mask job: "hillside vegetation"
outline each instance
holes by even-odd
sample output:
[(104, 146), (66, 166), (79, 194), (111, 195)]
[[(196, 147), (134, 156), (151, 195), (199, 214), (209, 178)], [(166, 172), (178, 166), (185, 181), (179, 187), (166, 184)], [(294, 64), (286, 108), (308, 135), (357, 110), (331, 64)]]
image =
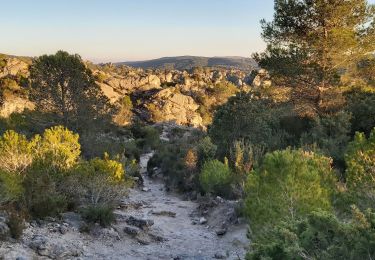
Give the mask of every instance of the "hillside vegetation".
[(157, 59), (148, 60), (142, 61), (133, 61), (116, 63), (119, 65), (126, 65), (138, 68), (149, 69), (189, 70), (190, 70), (196, 67), (217, 67), (229, 69), (239, 69), (245, 71), (250, 71), (258, 67), (254, 60), (250, 58), (238, 57), (212, 57), (190, 56), (178, 56), (176, 57), (165, 57)]
[[(1, 115), (0, 126), (0, 239), (7, 241), (32, 241), (28, 246), (41, 256), (62, 257), (45, 249), (48, 244), (30, 233), (43, 229), (43, 223), (61, 218), (69, 211), (80, 220), (80, 231), (93, 235), (106, 228), (99, 241), (104, 242), (109, 236), (116, 237), (104, 251), (118, 252), (119, 258), (134, 252), (121, 238), (130, 238), (143, 245), (165, 244), (147, 247), (149, 255), (137, 253), (158, 258), (195, 258), (297, 259), (375, 259), (375, 86), (375, 7), (362, 0), (276, 0), (273, 21), (262, 21), (263, 37), (267, 45), (266, 51), (252, 55), (261, 68), (252, 71), (216, 66), (222, 62), (216, 60), (215, 67), (199, 67), (214, 61), (195, 59), (201, 64), (191, 64), (191, 70), (133, 68), (128, 66), (108, 64), (95, 65), (83, 61), (79, 55), (60, 51), (55, 54), (37, 57), (29, 63), (15, 57), (0, 56)], [(67, 257), (81, 257), (83, 251), (65, 250)], [(251, 240), (251, 245), (242, 245), (245, 231)], [(190, 65), (189, 58), (180, 58), (184, 68)], [(96, 252), (95, 243), (91, 241), (90, 248)], [(162, 60), (156, 66), (163, 66), (168, 59)], [(160, 218), (155, 223), (149, 216)], [(212, 250), (227, 250), (223, 254)], [(174, 255), (166, 254), (168, 247)], [(184, 215), (179, 216), (171, 208)]]

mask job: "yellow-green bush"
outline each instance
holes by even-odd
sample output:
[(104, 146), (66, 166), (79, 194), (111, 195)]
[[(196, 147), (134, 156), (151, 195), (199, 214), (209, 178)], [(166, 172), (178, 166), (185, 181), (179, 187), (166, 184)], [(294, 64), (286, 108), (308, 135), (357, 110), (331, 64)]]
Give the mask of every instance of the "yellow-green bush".
[(210, 193), (216, 195), (224, 196), (228, 197), (231, 193), (231, 183), (233, 179), (232, 177), (231, 171), (228, 165), (221, 162), (217, 160), (211, 160), (205, 162), (202, 169), (199, 180), (202, 188), (206, 193)]
[(109, 179), (115, 181), (120, 181), (124, 179), (125, 171), (124, 173), (123, 165), (117, 161), (109, 159), (108, 158), (104, 159), (95, 158), (89, 161), (90, 164), (93, 168), (95, 173), (98, 174), (102, 174), (108, 176)]
[(66, 128), (62, 126), (56, 126), (49, 129), (45, 130), (42, 136), (35, 136), (32, 142), (36, 143), (37, 154), (40, 159), (50, 162), (51, 166), (56, 167), (60, 169), (68, 169), (74, 166), (77, 162), (81, 153), (79, 139), (79, 135), (74, 133)]
[(124, 180), (125, 173), (122, 164), (114, 160), (95, 158), (89, 161), (81, 161), (77, 166), (70, 170), (70, 175), (65, 190), (66, 194), (72, 194), (75, 196), (76, 204), (83, 206), (88, 205), (104, 205), (113, 206), (125, 195), (126, 187)]
[(10, 172), (22, 174), (31, 163), (33, 159), (35, 146), (35, 142), (29, 142), (25, 136), (17, 133), (15, 131), (9, 130), (4, 133), (0, 138), (0, 168), (5, 171)]

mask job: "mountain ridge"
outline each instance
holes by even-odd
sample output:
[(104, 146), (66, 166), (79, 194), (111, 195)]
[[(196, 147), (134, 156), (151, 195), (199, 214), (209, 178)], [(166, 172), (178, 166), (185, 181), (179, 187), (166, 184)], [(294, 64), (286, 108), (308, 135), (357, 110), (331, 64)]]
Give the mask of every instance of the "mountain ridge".
[(244, 57), (238, 56), (216, 56), (212, 57), (198, 56), (185, 55), (181, 56), (173, 56), (163, 57), (155, 59), (135, 61), (116, 62), (115, 65), (124, 65), (131, 66), (136, 68), (151, 69), (165, 69), (188, 70), (192, 69), (195, 67), (222, 67), (228, 69), (238, 69), (248, 71), (252, 70), (257, 67), (256, 62), (251, 58)]

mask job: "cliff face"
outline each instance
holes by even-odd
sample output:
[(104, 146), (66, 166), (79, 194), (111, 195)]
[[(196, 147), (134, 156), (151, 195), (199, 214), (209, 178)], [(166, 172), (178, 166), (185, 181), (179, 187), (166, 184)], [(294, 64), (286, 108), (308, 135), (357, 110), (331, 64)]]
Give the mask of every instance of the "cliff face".
[[(217, 69), (207, 68), (193, 69), (189, 71), (169, 70), (147, 70), (125, 66), (103, 65), (94, 65), (87, 63), (96, 78), (99, 86), (112, 103), (120, 102), (124, 96), (129, 96), (132, 103), (133, 114), (146, 121), (151, 122), (173, 121), (178, 124), (204, 128), (211, 121), (212, 115), (216, 107), (224, 103), (227, 99), (238, 91), (249, 89), (253, 81), (252, 73), (234, 69)], [(15, 112), (21, 112), (25, 109), (34, 109), (34, 104), (28, 100), (26, 83), (29, 76), (29, 68), (32, 60), (2, 55), (0, 59), (0, 79), (1, 101), (0, 116), (6, 117)]]

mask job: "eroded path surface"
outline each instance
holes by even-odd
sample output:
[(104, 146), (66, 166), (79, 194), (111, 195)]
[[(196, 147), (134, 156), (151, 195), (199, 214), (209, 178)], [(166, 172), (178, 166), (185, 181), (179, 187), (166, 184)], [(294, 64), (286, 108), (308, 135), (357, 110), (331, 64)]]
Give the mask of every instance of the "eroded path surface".
[(116, 210), (117, 223), (113, 227), (108, 229), (98, 228), (90, 234), (78, 232), (79, 220), (74, 213), (68, 214), (61, 220), (39, 224), (34, 223), (27, 228), (21, 241), (17, 243), (4, 243), (0, 245), (0, 255), (5, 259), (45, 259), (49, 258), (62, 259), (153, 259), (240, 259), (244, 259), (245, 249), (249, 242), (246, 238), (247, 228), (245, 224), (229, 225), (225, 231), (225, 235), (218, 235), (217, 226), (218, 222), (226, 213), (225, 209), (211, 212), (205, 219), (197, 213), (198, 202), (183, 200), (180, 195), (166, 191), (162, 180), (148, 178), (145, 174), (147, 162), (153, 153), (149, 153), (142, 156), (141, 165), (144, 178), (144, 189), (132, 189), (121, 207)]

